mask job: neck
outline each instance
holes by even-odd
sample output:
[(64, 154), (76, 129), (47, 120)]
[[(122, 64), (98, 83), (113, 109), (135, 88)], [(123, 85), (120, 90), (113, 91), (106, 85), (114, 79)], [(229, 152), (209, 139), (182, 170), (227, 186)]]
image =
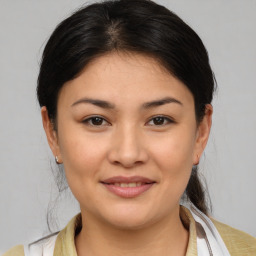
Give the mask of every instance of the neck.
[(155, 255), (182, 256), (186, 255), (186, 251), (188, 243), (188, 232), (184, 227), (179, 216), (179, 211), (171, 216), (169, 216), (144, 228), (133, 230), (114, 228), (113, 227), (94, 220), (91, 218), (90, 214), (82, 212), (82, 221), (85, 225), (75, 239), (78, 256), (85, 256), (95, 255), (100, 256), (111, 255), (134, 256), (139, 256), (144, 255), (151, 256)]

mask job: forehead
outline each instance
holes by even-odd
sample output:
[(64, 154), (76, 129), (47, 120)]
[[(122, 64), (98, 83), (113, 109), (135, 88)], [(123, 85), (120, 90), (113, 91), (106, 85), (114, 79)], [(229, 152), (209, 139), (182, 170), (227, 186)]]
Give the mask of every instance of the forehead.
[(185, 85), (179, 80), (172, 75), (154, 58), (140, 54), (130, 53), (115, 52), (99, 57), (94, 60), (86, 66), (77, 78), (66, 83), (61, 90), (59, 99), (73, 101), (79, 99), (79, 97), (92, 97), (103, 98), (120, 104), (132, 101), (133, 103), (140, 102), (147, 100), (153, 100), (156, 98), (162, 98), (167, 96), (174, 97), (183, 102), (193, 102), (193, 96)]

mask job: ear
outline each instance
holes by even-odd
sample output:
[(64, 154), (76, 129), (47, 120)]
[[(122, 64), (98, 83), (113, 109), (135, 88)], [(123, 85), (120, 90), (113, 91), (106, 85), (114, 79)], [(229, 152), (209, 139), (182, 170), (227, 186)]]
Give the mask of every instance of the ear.
[(41, 109), (41, 114), (43, 126), (45, 131), (48, 142), (48, 143), (55, 158), (57, 157), (58, 163), (62, 163), (62, 160), (59, 147), (58, 142), (57, 132), (53, 124), (49, 118), (47, 109), (44, 105)]
[(212, 117), (213, 109), (211, 104), (207, 104), (205, 108), (205, 114), (202, 120), (198, 126), (197, 130), (196, 141), (193, 159), (193, 164), (196, 165), (198, 164), (201, 156), (207, 144), (207, 143), (210, 133), (212, 122)]

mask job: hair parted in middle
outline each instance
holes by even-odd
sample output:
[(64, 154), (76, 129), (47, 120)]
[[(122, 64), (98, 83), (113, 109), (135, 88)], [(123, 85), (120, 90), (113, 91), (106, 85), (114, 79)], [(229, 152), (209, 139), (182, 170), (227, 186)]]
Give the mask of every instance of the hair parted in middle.
[[(195, 107), (195, 118), (199, 124), (205, 114), (205, 105), (211, 103), (215, 87), (215, 78), (209, 63), (208, 53), (198, 35), (183, 21), (175, 14), (163, 6), (149, 0), (111, 0), (85, 6), (60, 23), (49, 38), (44, 50), (38, 79), (37, 94), (40, 106), (46, 106), (49, 117), (57, 131), (57, 108), (58, 94), (65, 83), (77, 77), (84, 68), (92, 61), (99, 57), (114, 51), (118, 52), (137, 53), (149, 56), (156, 60), (171, 74), (184, 83), (193, 95)], [(203, 212), (207, 214), (208, 208), (205, 198), (205, 188), (201, 185), (196, 167), (194, 167), (184, 195)]]

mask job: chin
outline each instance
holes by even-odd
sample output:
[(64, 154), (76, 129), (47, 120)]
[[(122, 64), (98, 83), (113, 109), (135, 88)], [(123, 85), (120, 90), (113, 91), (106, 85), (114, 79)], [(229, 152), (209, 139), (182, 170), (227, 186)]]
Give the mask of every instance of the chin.
[(151, 221), (149, 220), (145, 220), (145, 218), (139, 218), (137, 217), (133, 218), (129, 217), (125, 217), (119, 216), (118, 219), (116, 217), (115, 219), (111, 221), (112, 226), (116, 228), (116, 229), (123, 230), (138, 230), (144, 228), (145, 228), (150, 225)]
[(132, 230), (136, 230), (147, 227), (148, 226), (152, 224), (156, 218), (152, 215), (152, 210), (141, 209), (133, 209), (125, 207), (120, 209), (111, 209), (114, 211), (107, 213), (105, 213), (103, 218), (104, 218), (106, 222), (107, 222), (114, 227), (118, 229)]

